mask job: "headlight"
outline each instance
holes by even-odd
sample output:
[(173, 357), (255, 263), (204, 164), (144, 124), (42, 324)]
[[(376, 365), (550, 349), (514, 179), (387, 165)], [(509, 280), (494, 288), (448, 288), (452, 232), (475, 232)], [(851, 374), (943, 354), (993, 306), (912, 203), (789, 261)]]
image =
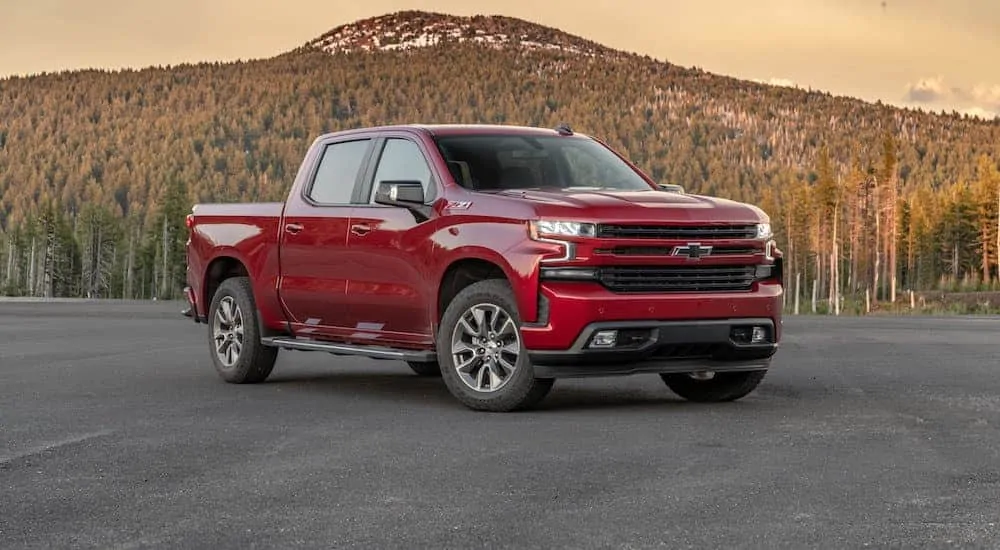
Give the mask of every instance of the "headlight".
[(761, 239), (768, 239), (773, 236), (770, 223), (759, 223), (756, 227), (756, 238)]
[(540, 260), (544, 263), (569, 261), (576, 258), (576, 244), (564, 239), (568, 237), (594, 237), (596, 233), (596, 225), (591, 223), (556, 220), (534, 220), (529, 223), (529, 237), (536, 241), (557, 245), (560, 251), (555, 254), (547, 254)]
[(531, 231), (533, 237), (592, 237), (596, 235), (596, 225), (589, 223), (567, 221), (539, 220), (531, 222)]

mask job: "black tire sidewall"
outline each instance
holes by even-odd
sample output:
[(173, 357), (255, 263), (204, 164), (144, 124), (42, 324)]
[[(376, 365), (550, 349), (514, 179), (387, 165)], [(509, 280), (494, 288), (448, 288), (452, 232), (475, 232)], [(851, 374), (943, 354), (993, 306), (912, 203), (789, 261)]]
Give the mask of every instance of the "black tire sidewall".
[(689, 401), (706, 403), (735, 401), (747, 396), (754, 391), (766, 376), (768, 369), (761, 370), (720, 372), (713, 379), (700, 381), (681, 374), (669, 374), (661, 375), (661, 379), (674, 393)]
[[(209, 311), (207, 333), (213, 366), (223, 380), (233, 383), (250, 383), (263, 381), (269, 374), (273, 366), (277, 350), (260, 345), (256, 307), (249, 279), (245, 277), (231, 277), (221, 283), (213, 297)], [(213, 332), (214, 322), (221, 300), (227, 296), (232, 297), (240, 309), (243, 321), (244, 337), (239, 359), (232, 367), (226, 367), (220, 362), (216, 354)]]

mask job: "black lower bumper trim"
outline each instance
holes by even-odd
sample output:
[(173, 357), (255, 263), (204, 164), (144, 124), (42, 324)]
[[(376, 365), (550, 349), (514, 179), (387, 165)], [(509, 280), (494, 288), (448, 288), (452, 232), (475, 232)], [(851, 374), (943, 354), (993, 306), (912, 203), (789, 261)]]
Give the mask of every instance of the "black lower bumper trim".
[[(738, 318), (721, 320), (599, 322), (588, 325), (569, 349), (556, 351), (542, 350), (529, 351), (529, 356), (534, 367), (536, 377), (545, 378), (621, 375), (640, 373), (672, 373), (708, 370), (715, 371), (760, 370), (769, 368), (771, 359), (777, 350), (774, 321), (767, 318)], [(610, 330), (618, 330), (617, 347), (600, 349), (587, 347), (596, 333)], [(755, 326), (764, 329), (766, 341), (758, 343), (749, 343), (749, 335)]]
[(534, 377), (539, 378), (564, 378), (610, 376), (618, 376), (649, 373), (687, 373), (703, 371), (722, 372), (765, 370), (769, 368), (771, 359), (762, 360), (736, 361), (692, 360), (672, 361), (641, 360), (630, 363), (563, 365), (534, 365)]

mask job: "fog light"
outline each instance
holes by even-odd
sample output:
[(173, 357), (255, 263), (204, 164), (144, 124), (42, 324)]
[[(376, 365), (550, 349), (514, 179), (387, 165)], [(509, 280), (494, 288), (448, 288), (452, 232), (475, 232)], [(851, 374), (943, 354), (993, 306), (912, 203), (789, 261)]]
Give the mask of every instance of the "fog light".
[(634, 349), (642, 346), (651, 339), (651, 330), (646, 328), (638, 328), (636, 329), (622, 329), (618, 331), (616, 349)]
[(761, 325), (746, 325), (733, 327), (730, 332), (730, 337), (734, 343), (740, 345), (769, 343), (769, 327)]
[(617, 330), (598, 331), (593, 337), (589, 347), (594, 348), (610, 348), (615, 346), (617, 338)]

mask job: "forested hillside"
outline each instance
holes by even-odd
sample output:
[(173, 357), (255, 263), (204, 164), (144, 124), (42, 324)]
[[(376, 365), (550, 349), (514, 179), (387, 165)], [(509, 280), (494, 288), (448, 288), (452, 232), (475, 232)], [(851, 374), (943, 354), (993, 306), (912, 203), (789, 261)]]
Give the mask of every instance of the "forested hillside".
[[(0, 287), (6, 294), (121, 297), (177, 297), (183, 284), (183, 218), (193, 202), (282, 200), (309, 142), (319, 133), (351, 127), (407, 122), (480, 122), (553, 126), (560, 122), (610, 141), (659, 181), (683, 184), (688, 190), (753, 202), (770, 212), (789, 261), (791, 278), (800, 273), (804, 293), (816, 280), (818, 296), (828, 296), (835, 287), (851, 297), (877, 287), (879, 299), (891, 298), (895, 289), (947, 287), (962, 280), (970, 288), (997, 281), (1000, 122), (903, 110), (820, 93), (742, 81), (619, 52), (610, 53), (557, 31), (512, 19), (500, 20), (504, 36), (529, 37), (521, 43), (448, 42), (406, 50), (370, 51), (340, 47), (335, 54), (320, 49), (333, 35), (272, 59), (235, 63), (211, 63), (119, 72), (82, 71), (0, 80)], [(587, 46), (577, 48), (537, 47), (541, 40)], [(396, 20), (435, 19), (441, 16), (407, 13)]]

